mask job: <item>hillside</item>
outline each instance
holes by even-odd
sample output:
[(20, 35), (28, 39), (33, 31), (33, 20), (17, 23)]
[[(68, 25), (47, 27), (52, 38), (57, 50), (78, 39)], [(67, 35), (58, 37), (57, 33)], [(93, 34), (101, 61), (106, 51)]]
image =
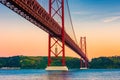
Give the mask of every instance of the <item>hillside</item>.
[[(0, 57), (0, 68), (5, 67), (18, 67), (22, 69), (45, 69), (47, 66), (47, 62), (48, 58), (43, 56), (42, 57), (40, 56), (35, 57), (31, 56), (14, 56), (12, 57)], [(120, 68), (120, 56), (115, 56), (113, 57), (104, 57), (94, 58), (90, 61), (92, 62), (89, 62), (89, 68), (92, 69), (115, 69)], [(80, 59), (71, 57), (66, 57), (66, 64), (69, 69), (73, 69), (80, 68)], [(54, 66), (61, 65), (61, 57), (57, 58), (52, 57), (52, 64), (50, 65)]]
[(92, 59), (92, 61), (90, 63), (90, 68), (97, 69), (115, 69), (120, 68), (120, 56), (115, 56), (111, 57), (101, 57)]
[[(47, 57), (43, 57), (37, 56), (39, 57), (25, 56), (14, 56), (12, 57), (0, 57), (0, 68), (3, 67), (20, 67), (22, 69), (45, 69), (47, 66), (47, 59), (48, 61)], [(80, 68), (80, 60), (78, 58), (66, 57), (66, 63), (68, 68), (71, 69), (76, 68)], [(52, 57), (52, 59), (54, 62), (53, 61), (51, 65), (56, 65), (54, 66), (58, 65), (61, 65), (60, 57), (61, 58), (60, 56), (59, 59), (57, 58)]]

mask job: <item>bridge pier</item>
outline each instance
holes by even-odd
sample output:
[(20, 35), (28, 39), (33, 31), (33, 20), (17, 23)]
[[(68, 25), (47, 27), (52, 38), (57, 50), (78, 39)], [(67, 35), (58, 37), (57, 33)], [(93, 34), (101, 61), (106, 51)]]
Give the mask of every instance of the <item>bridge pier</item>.
[(44, 70), (51, 71), (55, 71), (53, 70), (58, 71), (68, 71), (68, 70), (67, 66), (46, 66), (48, 67)]
[[(86, 44), (86, 37), (80, 37), (80, 47), (83, 52), (84, 52), (86, 57), (87, 57), (87, 53)], [(82, 58), (80, 60), (80, 69), (87, 69), (88, 67), (88, 62)]]
[(88, 63), (84, 60), (81, 58), (80, 61), (80, 69), (88, 69)]
[[(48, 40), (49, 38), (48, 43), (48, 65), (46, 69), (47, 70), (59, 70), (68, 71), (67, 65), (66, 67), (65, 64), (66, 66), (65, 61), (65, 37), (64, 22), (64, 0), (49, 0), (49, 13), (51, 16), (52, 17), (55, 19), (56, 16), (60, 18), (58, 19), (62, 21), (61, 22), (60, 24), (62, 29), (61, 30), (59, 35), (53, 36), (55, 35), (51, 35), (49, 34)], [(62, 65), (60, 66), (51, 66), (51, 62), (54, 60), (51, 60), (51, 56), (53, 56), (54, 54), (55, 58), (58, 58), (59, 55), (63, 56), (62, 57), (61, 61)], [(61, 39), (61, 44), (59, 41), (58, 37), (62, 38)], [(57, 47), (57, 45), (59, 47), (59, 51)], [(54, 5), (55, 3), (57, 6), (57, 7)], [(56, 2), (58, 3), (60, 4), (56, 4)], [(53, 50), (55, 47), (55, 51)], [(62, 36), (59, 36), (60, 35)]]

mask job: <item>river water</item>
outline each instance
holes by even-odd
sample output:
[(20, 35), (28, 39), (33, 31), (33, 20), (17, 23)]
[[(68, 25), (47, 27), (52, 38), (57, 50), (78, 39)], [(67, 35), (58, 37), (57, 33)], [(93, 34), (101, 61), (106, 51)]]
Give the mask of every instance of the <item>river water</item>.
[(95, 69), (81, 70), (77, 69), (79, 70), (70, 70), (66, 72), (60, 71), (48, 71), (36, 69), (25, 69), (21, 70), (0, 70), (0, 80), (120, 80), (120, 69)]

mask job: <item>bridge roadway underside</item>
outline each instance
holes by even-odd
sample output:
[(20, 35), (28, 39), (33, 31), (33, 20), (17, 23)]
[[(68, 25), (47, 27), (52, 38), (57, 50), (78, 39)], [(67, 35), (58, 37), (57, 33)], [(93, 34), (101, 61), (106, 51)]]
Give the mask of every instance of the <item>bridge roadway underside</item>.
[[(61, 41), (61, 28), (59, 24), (46, 12), (44, 8), (41, 7), (39, 3), (35, 0), (0, 0), (0, 2), (15, 12), (29, 21), (34, 24), (38, 27), (40, 28), (54, 37), (55, 37)], [(88, 58), (86, 56), (81, 50), (77, 44), (71, 39), (69, 35), (65, 32), (65, 44), (79, 55), (87, 62), (88, 62)]]

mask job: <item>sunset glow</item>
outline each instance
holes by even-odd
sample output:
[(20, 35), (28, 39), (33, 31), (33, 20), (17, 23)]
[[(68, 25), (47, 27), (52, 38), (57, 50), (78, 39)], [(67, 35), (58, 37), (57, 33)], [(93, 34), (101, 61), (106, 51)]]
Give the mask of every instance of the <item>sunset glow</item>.
[[(87, 54), (89, 59), (96, 57), (105, 56), (114, 56), (118, 55), (120, 56), (120, 12), (120, 1), (118, 0), (68, 0), (69, 2), (70, 9), (73, 23), (76, 35), (79, 44), (80, 38), (82, 36), (86, 36), (87, 40)], [(0, 5), (0, 57), (7, 56), (25, 55), (26, 56), (47, 56), (48, 52), (48, 34), (28, 21), (18, 15), (6, 7), (1, 4)], [(79, 56), (68, 48), (66, 46), (66, 56), (72, 56), (79, 57)]]

